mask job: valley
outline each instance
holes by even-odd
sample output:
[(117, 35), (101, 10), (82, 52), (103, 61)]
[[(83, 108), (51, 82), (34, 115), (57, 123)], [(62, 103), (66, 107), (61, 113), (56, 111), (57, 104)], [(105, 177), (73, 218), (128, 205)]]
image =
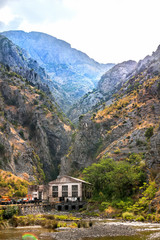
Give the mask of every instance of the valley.
[(85, 94), (95, 88), (98, 82), (101, 75), (111, 68), (115, 64), (109, 63), (105, 64), (101, 64), (88, 57), (86, 54), (75, 49), (68, 43), (46, 34), (37, 32), (32, 32), (28, 33), (21, 31), (9, 31), (7, 32), (3, 32), (2, 34), (11, 40), (15, 44), (22, 48), (26, 52), (28, 57), (33, 59), (37, 61), (42, 68), (44, 68), (50, 79), (47, 83), (51, 92), (53, 93), (55, 97), (57, 102), (65, 113), (66, 113), (73, 103)]
[[(67, 43), (42, 33), (33, 32), (29, 33), (9, 31), (0, 36), (0, 166), (2, 173), (0, 184), (1, 190), (6, 194), (19, 197), (26, 194), (28, 184), (45, 184), (59, 176), (68, 175), (76, 178), (80, 178), (91, 183), (93, 187), (93, 194), (92, 199), (88, 201), (87, 207), (82, 210), (85, 215), (89, 214), (126, 220), (160, 222), (159, 200), (160, 168), (160, 85), (160, 47), (151, 55), (138, 62), (129, 60), (118, 64), (99, 64), (85, 54), (74, 49)], [(20, 186), (15, 185), (18, 180)], [(24, 183), (21, 179), (28, 181)]]

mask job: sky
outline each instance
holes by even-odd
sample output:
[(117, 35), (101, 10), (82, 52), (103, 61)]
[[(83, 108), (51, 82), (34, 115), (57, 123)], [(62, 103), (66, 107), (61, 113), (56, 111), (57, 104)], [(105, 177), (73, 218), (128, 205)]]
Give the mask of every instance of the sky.
[(23, 30), (27, 32), (34, 31), (47, 33), (55, 37), (66, 41), (71, 44), (71, 46), (85, 53), (92, 58), (101, 63), (119, 63), (128, 60), (134, 60), (138, 61), (147, 55), (151, 55), (153, 51), (155, 51), (160, 43), (160, 32), (159, 28), (160, 22), (160, 0), (0, 0), (0, 32), (10, 30)]

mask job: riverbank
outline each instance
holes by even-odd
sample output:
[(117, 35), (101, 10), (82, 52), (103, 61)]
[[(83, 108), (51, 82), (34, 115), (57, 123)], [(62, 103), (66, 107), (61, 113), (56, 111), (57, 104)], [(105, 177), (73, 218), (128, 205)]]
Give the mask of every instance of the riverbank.
[(50, 233), (49, 236), (53, 238), (55, 240), (80, 240), (88, 238), (90, 239), (106, 237), (105, 239), (109, 239), (107, 237), (117, 237), (116, 239), (122, 239), (120, 238), (124, 236), (129, 238), (126, 239), (137, 239), (137, 240), (141, 239), (145, 239), (149, 240), (154, 239), (160, 239), (160, 224), (158, 223), (153, 223), (133, 222), (125, 222), (119, 221), (115, 222), (113, 221), (101, 222), (102, 220), (95, 222), (95, 225), (90, 228), (74, 229), (68, 229), (58, 232)]
[(123, 227), (120, 225), (115, 224), (114, 226), (112, 223), (112, 225), (105, 223), (99, 223), (89, 228), (71, 229), (64, 231), (52, 233), (50, 235), (56, 240), (78, 240), (86, 238), (92, 238), (110, 236), (110, 237), (121, 236), (132, 236), (136, 234), (136, 231), (130, 227), (124, 225)]
[[(21, 239), (24, 233), (29, 232), (37, 236), (38, 240), (95, 240), (112, 240), (141, 240), (160, 240), (160, 223), (149, 223), (139, 222), (131, 221), (133, 222), (125, 221), (118, 221), (114, 219), (106, 220), (108, 219), (96, 219), (92, 219), (93, 223), (93, 227), (81, 228), (61, 227), (57, 229), (49, 229), (42, 227), (34, 225), (35, 226), (19, 226), (15, 228), (11, 228), (5, 229), (0, 231), (0, 239), (10, 240), (17, 239)], [(87, 218), (84, 220), (88, 222)], [(58, 231), (59, 232), (55, 232), (55, 230)]]

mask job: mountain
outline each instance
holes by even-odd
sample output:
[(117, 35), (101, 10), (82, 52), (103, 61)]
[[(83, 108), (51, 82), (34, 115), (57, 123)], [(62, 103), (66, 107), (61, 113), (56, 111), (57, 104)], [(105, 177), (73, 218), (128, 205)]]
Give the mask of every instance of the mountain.
[(105, 97), (107, 95), (108, 97), (112, 95), (115, 88), (117, 88), (120, 84), (122, 87), (122, 85), (133, 71), (136, 67), (137, 63), (134, 61), (129, 60), (116, 65), (110, 70), (108, 71), (103, 75), (98, 83), (98, 87), (97, 88), (101, 94), (102, 93)]
[(55, 101), (54, 97), (50, 92), (47, 83), (49, 79), (43, 68), (40, 67), (36, 61), (26, 57), (22, 50), (5, 37), (0, 35), (0, 168), (11, 172), (19, 176), (28, 175), (30, 180), (34, 180), (40, 182), (44, 181), (46, 175), (48, 180), (55, 178), (59, 173), (59, 166), (61, 159), (66, 153), (71, 141), (72, 131), (70, 122), (64, 115)]
[[(160, 111), (160, 47), (150, 56), (148, 56), (137, 63), (133, 61), (128, 61), (115, 66), (103, 75), (96, 89), (92, 94), (101, 94), (104, 102), (109, 101), (107, 106), (100, 102), (98, 107), (87, 114), (79, 116), (79, 124), (77, 129), (74, 129), (71, 123), (60, 110), (53, 96), (44, 88), (45, 92), (41, 90), (39, 83), (47, 87), (48, 77), (41, 78), (41, 68), (36, 61), (33, 69), (30, 68), (30, 60), (26, 53), (2, 35), (0, 41), (0, 59), (1, 63), (0, 74), (0, 165), (3, 170), (11, 171), (17, 175), (21, 176), (25, 173), (29, 175), (30, 180), (36, 180), (42, 183), (45, 175), (49, 179), (53, 179), (59, 174), (70, 174), (78, 176), (83, 168), (88, 166), (107, 155), (117, 161), (130, 159), (138, 156), (142, 164), (146, 165), (147, 173), (159, 181), (160, 155), (159, 149), (160, 143), (160, 125), (159, 123)], [(35, 65), (37, 66), (37, 73)]]
[(101, 78), (98, 84), (97, 88), (96, 88), (92, 91), (86, 94), (75, 104), (71, 107), (67, 114), (69, 117), (73, 122), (77, 122), (80, 115), (84, 114), (90, 111), (94, 111), (99, 108), (102, 107), (103, 102), (103, 106), (111, 104), (111, 98), (114, 93), (120, 89), (124, 82), (128, 80), (131, 73), (136, 69), (137, 63), (134, 61), (129, 60), (116, 65), (105, 73)]
[[(10, 69), (18, 74), (22, 76), (33, 85), (35, 85), (39, 88), (43, 90), (48, 94), (49, 94), (52, 99), (54, 99), (53, 96), (50, 91), (48, 85), (51, 80), (50, 81), (49, 75), (45, 72), (44, 68), (40, 67), (38, 63), (36, 61), (29, 57), (25, 51), (14, 44), (7, 38), (2, 35), (0, 35), (0, 63), (7, 66), (9, 71), (9, 69)], [(56, 91), (55, 87), (53, 93), (57, 93), (57, 89)]]
[[(81, 170), (107, 155), (117, 161), (133, 159), (141, 159), (141, 164), (146, 165), (147, 173), (151, 179), (155, 179), (159, 184), (160, 154), (159, 148), (160, 144), (160, 124), (159, 122), (160, 114), (160, 46), (152, 55), (147, 57), (140, 61), (134, 67), (133, 71), (128, 75), (126, 75), (127, 80), (122, 81), (125, 82), (115, 94), (110, 96), (112, 100), (108, 106), (100, 105), (98, 110), (96, 112), (88, 113), (79, 117), (79, 125), (68, 153), (63, 159), (62, 157), (61, 170), (62, 173), (73, 173), (80, 174)], [(98, 86), (98, 87), (104, 95), (103, 87), (101, 90), (101, 87), (108, 75), (110, 76), (109, 72), (113, 71), (113, 67), (110, 71), (103, 76)]]
[(44, 176), (47, 176), (47, 179), (53, 179), (59, 174), (58, 166), (60, 163), (61, 159), (65, 154), (70, 144), (72, 132), (71, 127), (69, 122), (58, 109), (56, 104), (42, 91), (32, 86), (23, 78), (5, 67), (1, 63), (0, 70), (0, 145), (0, 167), (4, 170), (10, 171), (15, 174), (20, 176), (25, 173), (29, 175), (30, 180), (44, 181)]
[(13, 43), (17, 45), (26, 51), (32, 59), (35, 59), (46, 71), (52, 80), (48, 83), (50, 90), (54, 92), (53, 88), (56, 88), (62, 98), (58, 97), (57, 101), (64, 111), (66, 112), (72, 104), (86, 93), (90, 91), (95, 88), (102, 74), (115, 65), (113, 64), (101, 64), (88, 57), (86, 54), (71, 47), (72, 46), (68, 43), (46, 34), (37, 32), (32, 32), (28, 33), (21, 31), (9, 31), (7, 32), (3, 32), (3, 35), (10, 39)]

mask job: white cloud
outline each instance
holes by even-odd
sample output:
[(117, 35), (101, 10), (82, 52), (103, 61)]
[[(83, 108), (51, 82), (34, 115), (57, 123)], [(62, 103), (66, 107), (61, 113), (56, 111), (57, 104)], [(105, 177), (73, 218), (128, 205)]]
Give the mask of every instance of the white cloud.
[(8, 1), (6, 0), (0, 0), (0, 8), (4, 7)]
[(10, 0), (6, 1), (4, 6), (4, 1), (0, 0), (0, 21), (6, 24), (6, 30), (10, 27), (27, 31), (39, 31), (47, 33), (69, 42), (74, 47), (86, 53), (91, 57), (100, 62), (119, 62), (130, 59), (138, 60), (155, 50), (160, 42), (160, 34), (159, 30), (160, 14), (159, 15), (160, 4), (160, 0), (33, 0)]
[(12, 13), (11, 9), (7, 6), (3, 7), (5, 8), (0, 9), (0, 21), (5, 22), (3, 23), (7, 24), (14, 19), (15, 15)]

